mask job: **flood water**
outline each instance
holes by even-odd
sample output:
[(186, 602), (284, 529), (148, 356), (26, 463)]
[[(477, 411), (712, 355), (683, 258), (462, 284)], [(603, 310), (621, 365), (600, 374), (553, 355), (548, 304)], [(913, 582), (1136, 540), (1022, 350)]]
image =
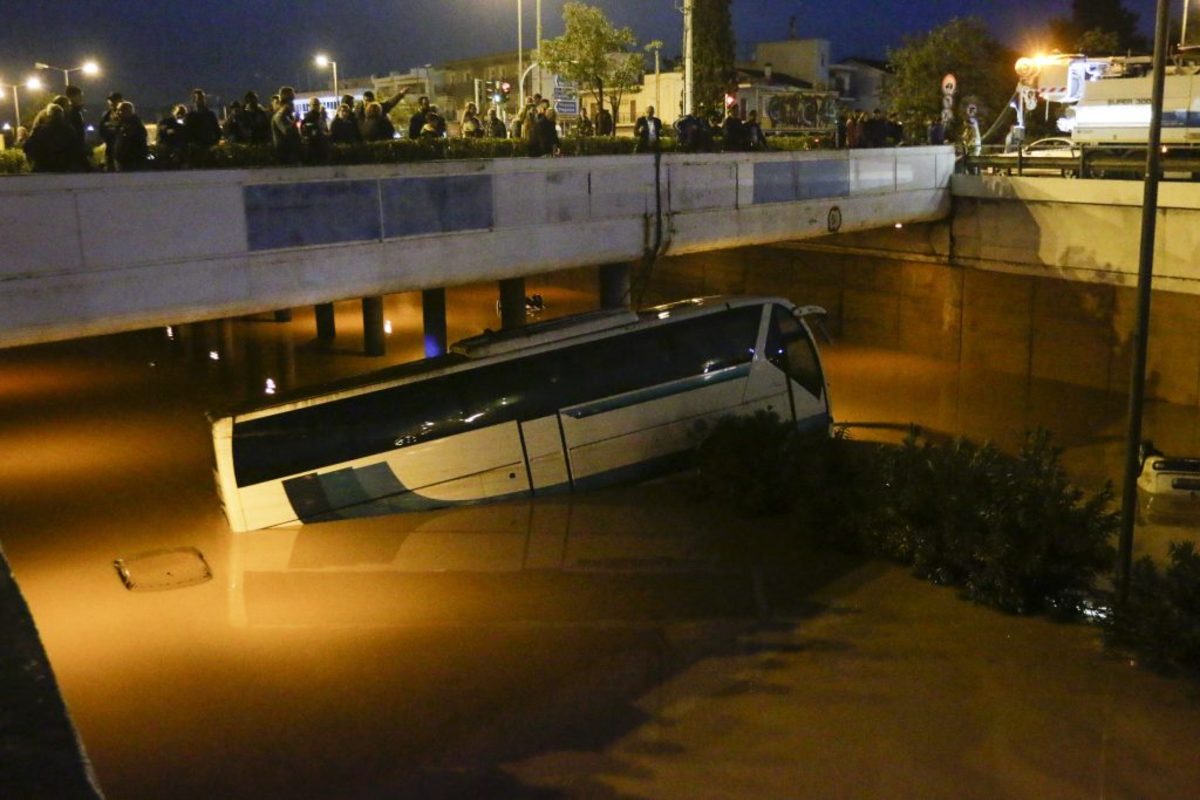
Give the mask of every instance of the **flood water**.
[[(753, 598), (737, 577), (711, 572), (695, 548), (698, 534), (737, 522), (700, 509), (672, 482), (550, 500), (342, 523), (235, 537), (229, 533), (215, 494), (206, 410), (416, 358), (421, 354), (419, 296), (388, 297), (388, 356), (363, 357), (357, 303), (338, 304), (338, 338), (332, 347), (317, 343), (311, 310), (298, 309), (291, 323), (265, 317), (194, 325), (0, 352), (0, 471), (4, 512), (0, 538), (34, 615), (64, 694), (108, 798), (362, 797), (448, 794), (464, 764), (491, 752), (515, 761), (547, 745), (532, 731), (599, 748), (605, 729), (579, 730), (569, 718), (610, 717), (620, 696), (592, 692), (590, 703), (569, 687), (596, 682), (597, 666), (637, 661), (643, 677), (625, 685), (630, 693), (654, 682), (653, 657), (662, 647), (664, 621), (752, 618)], [(1121, 398), (1055, 383), (994, 374), (894, 352), (835, 344), (824, 349), (836, 420), (857, 424), (855, 436), (891, 436), (912, 421), (935, 433), (964, 434), (1014, 448), (1025, 430), (1042, 425), (1056, 431), (1076, 480), (1091, 488), (1118, 477), (1126, 411)], [(120, 582), (112, 561), (180, 547), (199, 550), (215, 577), (201, 585), (161, 591), (130, 591)], [(491, 286), (448, 290), (450, 340), (498, 326)], [(1151, 405), (1146, 432), (1172, 452), (1198, 453), (1200, 429), (1195, 408)], [(1139, 529), (1137, 551), (1159, 555), (1169, 540), (1194, 536), (1196, 528), (1187, 511)], [(526, 290), (545, 295), (548, 316), (594, 308), (595, 296), (530, 280)], [(489, 777), (492, 796), (525, 796), (514, 771)], [(1038, 647), (1053, 648), (1056, 627), (1038, 627)], [(548, 718), (555, 698), (573, 711)]]

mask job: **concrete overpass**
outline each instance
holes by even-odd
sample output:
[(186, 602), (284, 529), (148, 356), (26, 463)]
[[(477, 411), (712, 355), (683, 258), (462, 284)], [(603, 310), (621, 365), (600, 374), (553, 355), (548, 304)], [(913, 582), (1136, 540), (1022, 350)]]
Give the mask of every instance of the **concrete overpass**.
[[(649, 257), (782, 241), (945, 218), (950, 210), (949, 186), (955, 158), (949, 146), (875, 150), (490, 160), (263, 170), (16, 176), (0, 180), (0, 346), (12, 346), (315, 304), (319, 311), (332, 301), (416, 290), (433, 295), (425, 316), (438, 316), (437, 292), (447, 286), (494, 279), (521, 292), (521, 276), (586, 265), (624, 265)], [(620, 297), (620, 268), (609, 283)]]

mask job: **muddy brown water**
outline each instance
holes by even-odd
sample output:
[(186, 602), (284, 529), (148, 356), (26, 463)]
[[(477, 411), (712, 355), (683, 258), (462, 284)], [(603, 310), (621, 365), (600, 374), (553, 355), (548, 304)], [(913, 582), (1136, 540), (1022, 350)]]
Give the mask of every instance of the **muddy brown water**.
[[(277, 389), (311, 384), (420, 356), (419, 297), (388, 297), (389, 355), (381, 360), (360, 356), (356, 304), (339, 304), (337, 345), (318, 346), (312, 314), (300, 309), (290, 324), (259, 317), (0, 352), (0, 468), (4, 514), (1, 535), (101, 784), (110, 798), (436, 796), (461, 791), (488, 796), (527, 796), (544, 790), (587, 795), (700, 796), (935, 796), (1178, 797), (1200, 785), (1194, 750), (1200, 739), (1200, 715), (1190, 690), (1105, 658), (1090, 630), (993, 615), (879, 565), (814, 564), (811, 615), (777, 627), (756, 628), (753, 592), (744, 576), (714, 571), (697, 550), (697, 537), (746, 523), (698, 505), (672, 481), (600, 493), (235, 537), (228, 532), (213, 490), (206, 410)], [(872, 424), (854, 435), (895, 437), (906, 423), (1016, 446), (1024, 430), (1043, 424), (1057, 432), (1074, 476), (1089, 487), (1118, 476), (1124, 424), (1123, 399), (1049, 382), (991, 374), (883, 350), (834, 345), (824, 350), (837, 420)], [(178, 590), (132, 593), (121, 584), (112, 561), (164, 548), (197, 548), (212, 567), (213, 580)], [(449, 290), (451, 339), (498, 325), (489, 288)], [(1155, 404), (1146, 426), (1172, 452), (1198, 452), (1196, 410)], [(1169, 540), (1195, 536), (1187, 507), (1165, 521), (1138, 528), (1138, 552), (1160, 554)], [(534, 284), (553, 315), (591, 307), (590, 294)]]

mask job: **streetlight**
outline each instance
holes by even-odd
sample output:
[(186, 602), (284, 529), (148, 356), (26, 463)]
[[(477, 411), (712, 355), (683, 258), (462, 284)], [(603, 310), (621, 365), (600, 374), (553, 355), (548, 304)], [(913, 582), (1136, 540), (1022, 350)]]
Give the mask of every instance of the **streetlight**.
[[(19, 106), (18, 90), (21, 85), (0, 82), (0, 97), (3, 97), (3, 91), (4, 87), (10, 88), (12, 92), (16, 127), (20, 127), (21, 121)], [(30, 91), (40, 91), (43, 87), (39, 79), (35, 76), (31, 76), (25, 82), (24, 87)]]
[[(517, 0), (517, 29), (518, 57), (518, 74), (522, 77), (519, 86), (519, 107), (524, 108), (524, 77), (527, 71), (524, 66), (523, 39), (523, 0)], [(539, 66), (538, 73), (538, 81), (540, 89), (541, 80), (540, 59), (541, 55), (540, 50), (542, 38), (541, 9), (541, 0), (535, 0), (536, 27), (535, 32), (535, 51), (537, 59), (532, 66)]]
[(340, 97), (338, 89), (337, 62), (330, 59), (324, 54), (318, 54), (315, 58), (316, 65), (322, 69), (328, 66), (332, 67), (333, 93), (335, 97)]
[(70, 86), (70, 81), (69, 76), (71, 72), (82, 71), (85, 75), (92, 76), (99, 74), (100, 70), (99, 65), (93, 60), (88, 60), (78, 67), (70, 68), (64, 68), (50, 65), (40, 62), (35, 62), (35, 69), (49, 69), (62, 71), (64, 75), (64, 82), (66, 86)]
[(664, 43), (660, 40), (654, 40), (645, 45), (645, 49), (649, 51), (653, 50), (655, 61), (655, 107), (661, 115), (663, 112), (661, 102), (660, 79), (660, 53)]

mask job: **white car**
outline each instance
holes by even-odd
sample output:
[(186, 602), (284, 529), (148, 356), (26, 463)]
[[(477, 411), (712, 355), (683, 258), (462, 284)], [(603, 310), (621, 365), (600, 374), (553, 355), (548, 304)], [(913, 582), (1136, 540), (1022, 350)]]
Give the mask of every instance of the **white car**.
[[(1070, 139), (1062, 137), (1050, 137), (1033, 141), (1021, 148), (1019, 174), (1024, 175), (1058, 175), (1064, 177), (1077, 177), (1079, 168), (1045, 167), (1038, 163), (1041, 159), (1050, 158), (1079, 160), (1082, 152), (1081, 146)], [(1018, 160), (1018, 153), (1015, 151), (1002, 154), (1005, 159)], [(1018, 174), (1018, 166), (1003, 169), (1008, 174)]]

